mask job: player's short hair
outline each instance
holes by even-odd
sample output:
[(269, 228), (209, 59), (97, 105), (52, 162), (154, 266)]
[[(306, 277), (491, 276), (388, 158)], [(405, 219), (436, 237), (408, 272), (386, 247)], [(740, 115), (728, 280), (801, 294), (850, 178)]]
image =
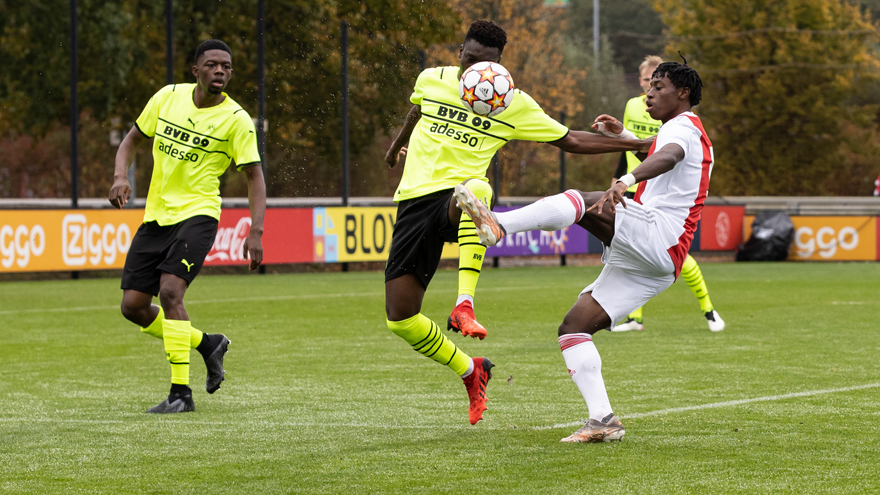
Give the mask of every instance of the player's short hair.
[(663, 62), (662, 58), (656, 55), (647, 55), (644, 60), (639, 66), (639, 70), (640, 72), (646, 68), (655, 68)]
[(686, 64), (680, 64), (676, 62), (664, 62), (659, 65), (652, 74), (652, 78), (658, 78), (667, 77), (675, 88), (687, 87), (690, 91), (689, 98), (689, 102), (691, 106), (695, 106), (699, 104), (702, 98), (701, 91), (703, 85), (700, 77), (696, 70)]
[(220, 40), (214, 39), (210, 39), (212, 40), (207, 40), (201, 43), (196, 50), (194, 58), (194, 62), (198, 62), (199, 58), (207, 51), (212, 50), (221, 50), (226, 52), (232, 55), (231, 50), (227, 44)]
[(505, 30), (495, 22), (488, 20), (478, 19), (471, 24), (465, 38), (464, 43), (472, 39), (484, 46), (489, 47), (494, 47), (499, 49), (499, 54), (502, 52), (507, 42), (507, 36)]

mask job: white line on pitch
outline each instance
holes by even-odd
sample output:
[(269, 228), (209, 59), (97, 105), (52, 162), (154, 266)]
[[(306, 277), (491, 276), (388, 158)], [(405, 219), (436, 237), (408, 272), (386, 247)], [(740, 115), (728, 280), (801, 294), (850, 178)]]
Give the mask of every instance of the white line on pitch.
[[(185, 300), (186, 305), (234, 303), (239, 302), (279, 301), (286, 300), (333, 298), (360, 297), (374, 297), (383, 296), (385, 292), (374, 292), (340, 293), (283, 295), (275, 296), (261, 296), (221, 299), (195, 300)], [(37, 308), (0, 311), (0, 315), (36, 313), (50, 313), (74, 311), (117, 310), (121, 306), (117, 305), (87, 306), (56, 308)], [(497, 287), (481, 288), (480, 292), (520, 291), (533, 290), (531, 286), (513, 286), (511, 287)], [(452, 292), (457, 289), (441, 289), (432, 291), (432, 293)]]
[[(634, 419), (680, 412), (725, 407), (751, 403), (771, 401), (867, 389), (880, 387), (880, 383), (875, 383), (839, 388), (800, 392), (746, 399), (675, 408), (671, 408), (627, 415), (620, 415), (624, 419)], [(404, 429), (418, 429), (435, 428), (471, 430), (473, 426), (456, 424), (430, 425), (373, 424), (365, 423), (335, 423), (272, 421), (265, 421), (255, 420), (254, 425), (265, 425), (295, 427), (336, 428), (340, 427), (351, 428)], [(22, 422), (39, 423), (119, 424), (131, 424), (131, 422), (120, 419), (87, 419), (65, 418), (28, 418), (0, 418), (0, 423), (18, 423)], [(535, 431), (565, 428), (582, 425), (583, 421), (557, 424), (549, 426), (526, 427), (522, 429)], [(204, 424), (200, 421), (180, 420), (175, 418), (166, 422), (148, 423), (152, 425)], [(495, 430), (506, 430), (512, 428), (500, 425), (496, 426), (481, 425), (476, 428)], [(212, 424), (224, 424), (221, 422)]]
[[(673, 413), (707, 409), (725, 407), (760, 402), (773, 401), (799, 397), (803, 397), (859, 390), (880, 387), (880, 383), (873, 383), (848, 387), (801, 392), (730, 401), (658, 410), (641, 413), (636, 413), (619, 416), (624, 419), (636, 419)], [(545, 430), (570, 427), (584, 424), (584, 421), (566, 423), (535, 427), (534, 430)]]

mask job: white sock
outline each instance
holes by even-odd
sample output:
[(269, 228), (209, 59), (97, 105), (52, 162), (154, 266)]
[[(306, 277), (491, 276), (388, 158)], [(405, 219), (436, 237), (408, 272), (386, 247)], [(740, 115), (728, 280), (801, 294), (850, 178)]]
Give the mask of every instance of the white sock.
[(467, 369), (464, 374), (460, 375), (462, 379), (463, 379), (471, 375), (475, 368), (473, 359), (471, 358)]
[(583, 199), (580, 193), (574, 190), (568, 190), (563, 193), (546, 197), (536, 202), (519, 209), (507, 212), (496, 212), (495, 215), (507, 234), (535, 230), (556, 231), (574, 224), (583, 217), (585, 210)]
[(559, 343), (562, 350), (562, 354), (570, 375), (582, 394), (588, 407), (590, 419), (601, 420), (613, 413), (601, 373), (601, 358), (592, 340), (591, 335), (584, 333), (563, 335), (559, 337)]
[(463, 302), (465, 301), (469, 301), (473, 307), (474, 301), (474, 300), (472, 296), (465, 294), (461, 294), (463, 295), (459, 295), (457, 300), (455, 304), (455, 306), (457, 306)]

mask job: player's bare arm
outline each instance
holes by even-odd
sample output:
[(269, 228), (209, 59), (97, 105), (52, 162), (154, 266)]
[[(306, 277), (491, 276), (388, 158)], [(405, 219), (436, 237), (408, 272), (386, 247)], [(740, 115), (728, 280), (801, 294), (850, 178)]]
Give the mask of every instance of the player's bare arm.
[(597, 154), (614, 152), (635, 151), (647, 150), (651, 145), (651, 141), (647, 140), (631, 139), (612, 138), (589, 132), (572, 130), (566, 136), (556, 141), (547, 143), (562, 149), (567, 152), (579, 154)]
[(393, 141), (386, 155), (385, 160), (389, 167), (394, 168), (398, 163), (400, 155), (406, 155), (406, 148), (403, 146), (408, 142), (413, 131), (417, 123), (421, 117), (421, 105), (414, 105), (410, 110), (405, 118), (404, 123), (400, 131)]
[(251, 226), (247, 237), (243, 245), (243, 256), (249, 256), (249, 269), (253, 271), (261, 264), (263, 256), (263, 249), (261, 239), (263, 232), (263, 228), (266, 205), (266, 189), (261, 165), (256, 165), (243, 169), (247, 176), (248, 186), (248, 195), (251, 218)]
[[(600, 114), (594, 121), (591, 128), (605, 134), (606, 136), (610, 134), (619, 135), (624, 131), (623, 123), (614, 117), (607, 114)], [(647, 144), (640, 149), (633, 151), (638, 159), (642, 162), (646, 157), (651, 145), (657, 136), (652, 136), (640, 141)], [(619, 178), (614, 178), (613, 185)]]
[(110, 192), (107, 196), (113, 206), (120, 209), (126, 204), (131, 196), (131, 184), (128, 183), (128, 167), (131, 163), (138, 148), (143, 142), (147, 140), (138, 130), (133, 128), (125, 137), (116, 152), (116, 163), (113, 169), (113, 184), (110, 188)]
[[(677, 163), (684, 159), (685, 155), (684, 151), (679, 145), (670, 143), (644, 160), (632, 173), (638, 183), (654, 178), (673, 169)], [(624, 182), (618, 181), (599, 198), (587, 211), (598, 209), (598, 214), (602, 213), (604, 205), (607, 201), (612, 212), (616, 212), (615, 204), (620, 203), (626, 208), (624, 194), (628, 187)]]

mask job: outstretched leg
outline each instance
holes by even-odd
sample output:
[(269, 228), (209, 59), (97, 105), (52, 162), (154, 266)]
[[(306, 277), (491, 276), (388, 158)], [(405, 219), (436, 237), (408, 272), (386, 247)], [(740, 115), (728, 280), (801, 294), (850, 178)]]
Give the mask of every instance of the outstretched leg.
[(597, 210), (587, 211), (588, 205), (592, 205), (602, 196), (602, 192), (584, 192), (569, 190), (559, 194), (546, 197), (536, 202), (513, 211), (498, 213), (492, 212), (462, 184), (455, 187), (455, 196), (459, 205), (474, 221), (481, 242), (487, 245), (493, 245), (506, 235), (511, 233), (537, 230), (556, 231), (576, 223), (594, 235), (606, 245), (610, 245), (614, 235), (614, 225), (615, 213), (605, 207), (600, 215)]

